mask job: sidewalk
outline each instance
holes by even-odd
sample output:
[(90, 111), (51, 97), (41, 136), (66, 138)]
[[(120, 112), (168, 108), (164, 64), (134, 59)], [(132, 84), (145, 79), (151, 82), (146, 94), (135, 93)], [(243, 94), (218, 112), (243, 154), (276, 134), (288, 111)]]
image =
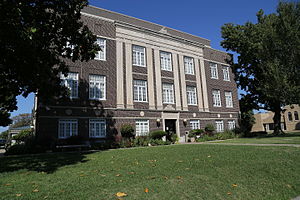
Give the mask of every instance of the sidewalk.
[(292, 147), (296, 147), (300, 148), (300, 144), (263, 144), (247, 143), (212, 143), (217, 141), (215, 141), (211, 142), (202, 142), (186, 143), (180, 143), (183, 144), (201, 144), (218, 145), (223, 145), (240, 146), (281, 146)]

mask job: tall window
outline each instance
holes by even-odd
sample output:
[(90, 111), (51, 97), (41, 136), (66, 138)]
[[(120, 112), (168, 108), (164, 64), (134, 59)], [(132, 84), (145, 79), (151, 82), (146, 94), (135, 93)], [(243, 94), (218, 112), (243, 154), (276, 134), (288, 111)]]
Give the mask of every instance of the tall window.
[(70, 98), (78, 98), (78, 73), (75, 73), (72, 72), (68, 73), (67, 77), (65, 77), (62, 73), (60, 76), (61, 81), (61, 85), (62, 85), (68, 88), (70, 92)]
[(145, 48), (140, 46), (133, 45), (132, 49), (133, 57), (133, 65), (144, 67), (145, 67)]
[(191, 86), (187, 86), (187, 97), (188, 105), (197, 105), (197, 98), (196, 87)]
[(161, 68), (162, 70), (171, 71), (172, 71), (172, 64), (171, 57), (171, 53), (166, 52), (162, 52), (161, 50), (160, 54)]
[(223, 80), (226, 81), (230, 81), (229, 67), (223, 67)]
[(230, 120), (229, 122), (228, 120), (228, 129), (231, 130), (235, 128), (235, 121), (234, 120)]
[(144, 136), (148, 135), (149, 131), (149, 120), (136, 120), (136, 136)]
[(232, 92), (225, 92), (226, 107), (231, 108), (233, 107), (232, 96)]
[(211, 78), (214, 79), (218, 79), (218, 75), (217, 64), (215, 63), (210, 63)]
[(101, 49), (102, 50), (98, 51), (96, 55), (95, 54), (95, 59), (100, 60), (101, 60), (105, 61), (106, 59), (106, 40), (101, 38), (97, 38), (96, 44), (97, 43)]
[(292, 117), (292, 113), (290, 112), (288, 112), (288, 119), (289, 121), (293, 121)]
[(198, 120), (190, 120), (190, 125), (192, 130), (196, 129), (200, 129), (200, 121)]
[(106, 137), (106, 120), (102, 119), (90, 119), (89, 124), (89, 137), (92, 138), (102, 138)]
[(222, 120), (217, 121), (215, 122), (216, 124), (216, 131), (219, 132), (223, 132), (224, 130), (224, 125)]
[(194, 75), (194, 59), (190, 57), (184, 57), (184, 64), (185, 70), (185, 74), (189, 74)]
[(213, 97), (213, 106), (216, 107), (221, 107), (221, 103), (220, 90), (214, 90), (212, 91)]
[(173, 84), (164, 83), (163, 86), (163, 103), (174, 103), (174, 95)]
[(295, 121), (299, 120), (299, 116), (297, 111), (294, 111), (294, 119)]
[(77, 120), (69, 119), (67, 120), (59, 120), (59, 130), (58, 137), (61, 138), (67, 138), (78, 134), (78, 125)]
[(147, 102), (147, 81), (141, 80), (134, 80), (134, 101), (139, 102)]
[(106, 96), (106, 78), (105, 76), (97, 75), (90, 75), (89, 78), (89, 97), (90, 99), (105, 100)]

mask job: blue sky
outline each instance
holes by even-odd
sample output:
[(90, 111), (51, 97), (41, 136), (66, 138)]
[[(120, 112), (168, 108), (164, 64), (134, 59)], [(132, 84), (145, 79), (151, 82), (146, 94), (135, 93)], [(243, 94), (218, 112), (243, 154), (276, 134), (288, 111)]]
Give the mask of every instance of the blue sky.
[[(183, 1), (175, 0), (91, 0), (90, 5), (99, 7), (149, 21), (202, 37), (211, 40), (211, 46), (216, 49), (223, 50), (220, 45), (221, 39), (220, 27), (226, 23), (243, 24), (248, 21), (256, 22), (256, 14), (259, 9), (263, 9), (267, 15), (268, 14), (275, 12), (278, 0), (253, 0), (249, 1), (243, 0), (212, 0), (208, 1), (200, 0), (187, 0)], [(34, 95), (32, 94), (25, 99), (22, 97), (18, 97), (18, 110), (12, 113), (13, 116), (23, 113), (30, 113), (33, 107)], [(0, 132), (1, 132), (7, 129), (6, 127), (0, 127)]]

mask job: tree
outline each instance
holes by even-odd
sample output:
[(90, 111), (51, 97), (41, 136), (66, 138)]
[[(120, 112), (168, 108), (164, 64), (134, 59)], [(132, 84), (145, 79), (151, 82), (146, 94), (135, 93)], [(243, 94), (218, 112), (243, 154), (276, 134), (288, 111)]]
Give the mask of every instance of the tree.
[(10, 125), (10, 128), (15, 128), (25, 126), (30, 126), (32, 123), (32, 115), (28, 113), (23, 113), (25, 114), (20, 114), (12, 118), (13, 124)]
[(9, 131), (7, 130), (0, 133), (0, 139), (4, 139), (7, 140), (8, 139)]
[(35, 0), (2, 0), (0, 3), (0, 28), (1, 26), (0, 36), (0, 126), (6, 126), (11, 122), (9, 119), (9, 112), (17, 109), (17, 103), (16, 96), (22, 95), (26, 98), (29, 93), (36, 92), (39, 98), (44, 101), (55, 96), (65, 96), (67, 93), (66, 89), (60, 85), (59, 73), (67, 75), (69, 63), (67, 60), (78, 61), (87, 61), (95, 57), (95, 53), (100, 48), (95, 44), (96, 38), (92, 33), (80, 20), (81, 15), (80, 12), (82, 8), (88, 4), (87, 0), (47, 0), (43, 1)]
[(243, 25), (226, 24), (222, 26), (222, 36), (224, 40), (220, 43), (225, 49), (230, 50), (239, 54), (237, 63), (233, 63), (233, 60), (229, 61), (232, 66), (238, 86), (247, 92), (242, 98), (251, 103), (254, 109), (266, 109), (274, 112), (274, 134), (282, 132), (280, 123), (282, 107), (286, 105), (300, 102), (300, 69), (299, 65), (300, 61), (300, 2), (280, 2), (277, 8), (277, 13), (266, 15), (261, 9), (257, 14), (258, 22), (255, 24), (248, 22)]
[(239, 101), (241, 114), (239, 122), (240, 129), (245, 136), (248, 136), (251, 131), (253, 124), (254, 126), (255, 120), (255, 119), (253, 111), (253, 107), (252, 102), (247, 102), (248, 99), (244, 98), (243, 98)]

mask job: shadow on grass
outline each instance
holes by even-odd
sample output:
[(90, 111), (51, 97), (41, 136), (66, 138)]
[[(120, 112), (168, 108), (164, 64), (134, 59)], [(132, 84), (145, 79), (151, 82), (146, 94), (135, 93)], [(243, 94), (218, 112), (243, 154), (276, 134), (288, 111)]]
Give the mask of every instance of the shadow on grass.
[(26, 169), (24, 170), (32, 171), (48, 173), (52, 173), (56, 171), (58, 168), (69, 165), (75, 165), (73, 164), (88, 162), (86, 158), (87, 153), (75, 152), (77, 153), (54, 153), (46, 154), (32, 155), (16, 156), (0, 157), (0, 173), (16, 171)]
[(286, 133), (278, 135), (271, 134), (258, 136), (254, 137), (245, 137), (248, 138), (254, 138), (258, 139), (267, 138), (282, 137), (298, 137), (300, 136), (300, 132), (292, 132), (294, 133), (288, 132), (290, 133)]

